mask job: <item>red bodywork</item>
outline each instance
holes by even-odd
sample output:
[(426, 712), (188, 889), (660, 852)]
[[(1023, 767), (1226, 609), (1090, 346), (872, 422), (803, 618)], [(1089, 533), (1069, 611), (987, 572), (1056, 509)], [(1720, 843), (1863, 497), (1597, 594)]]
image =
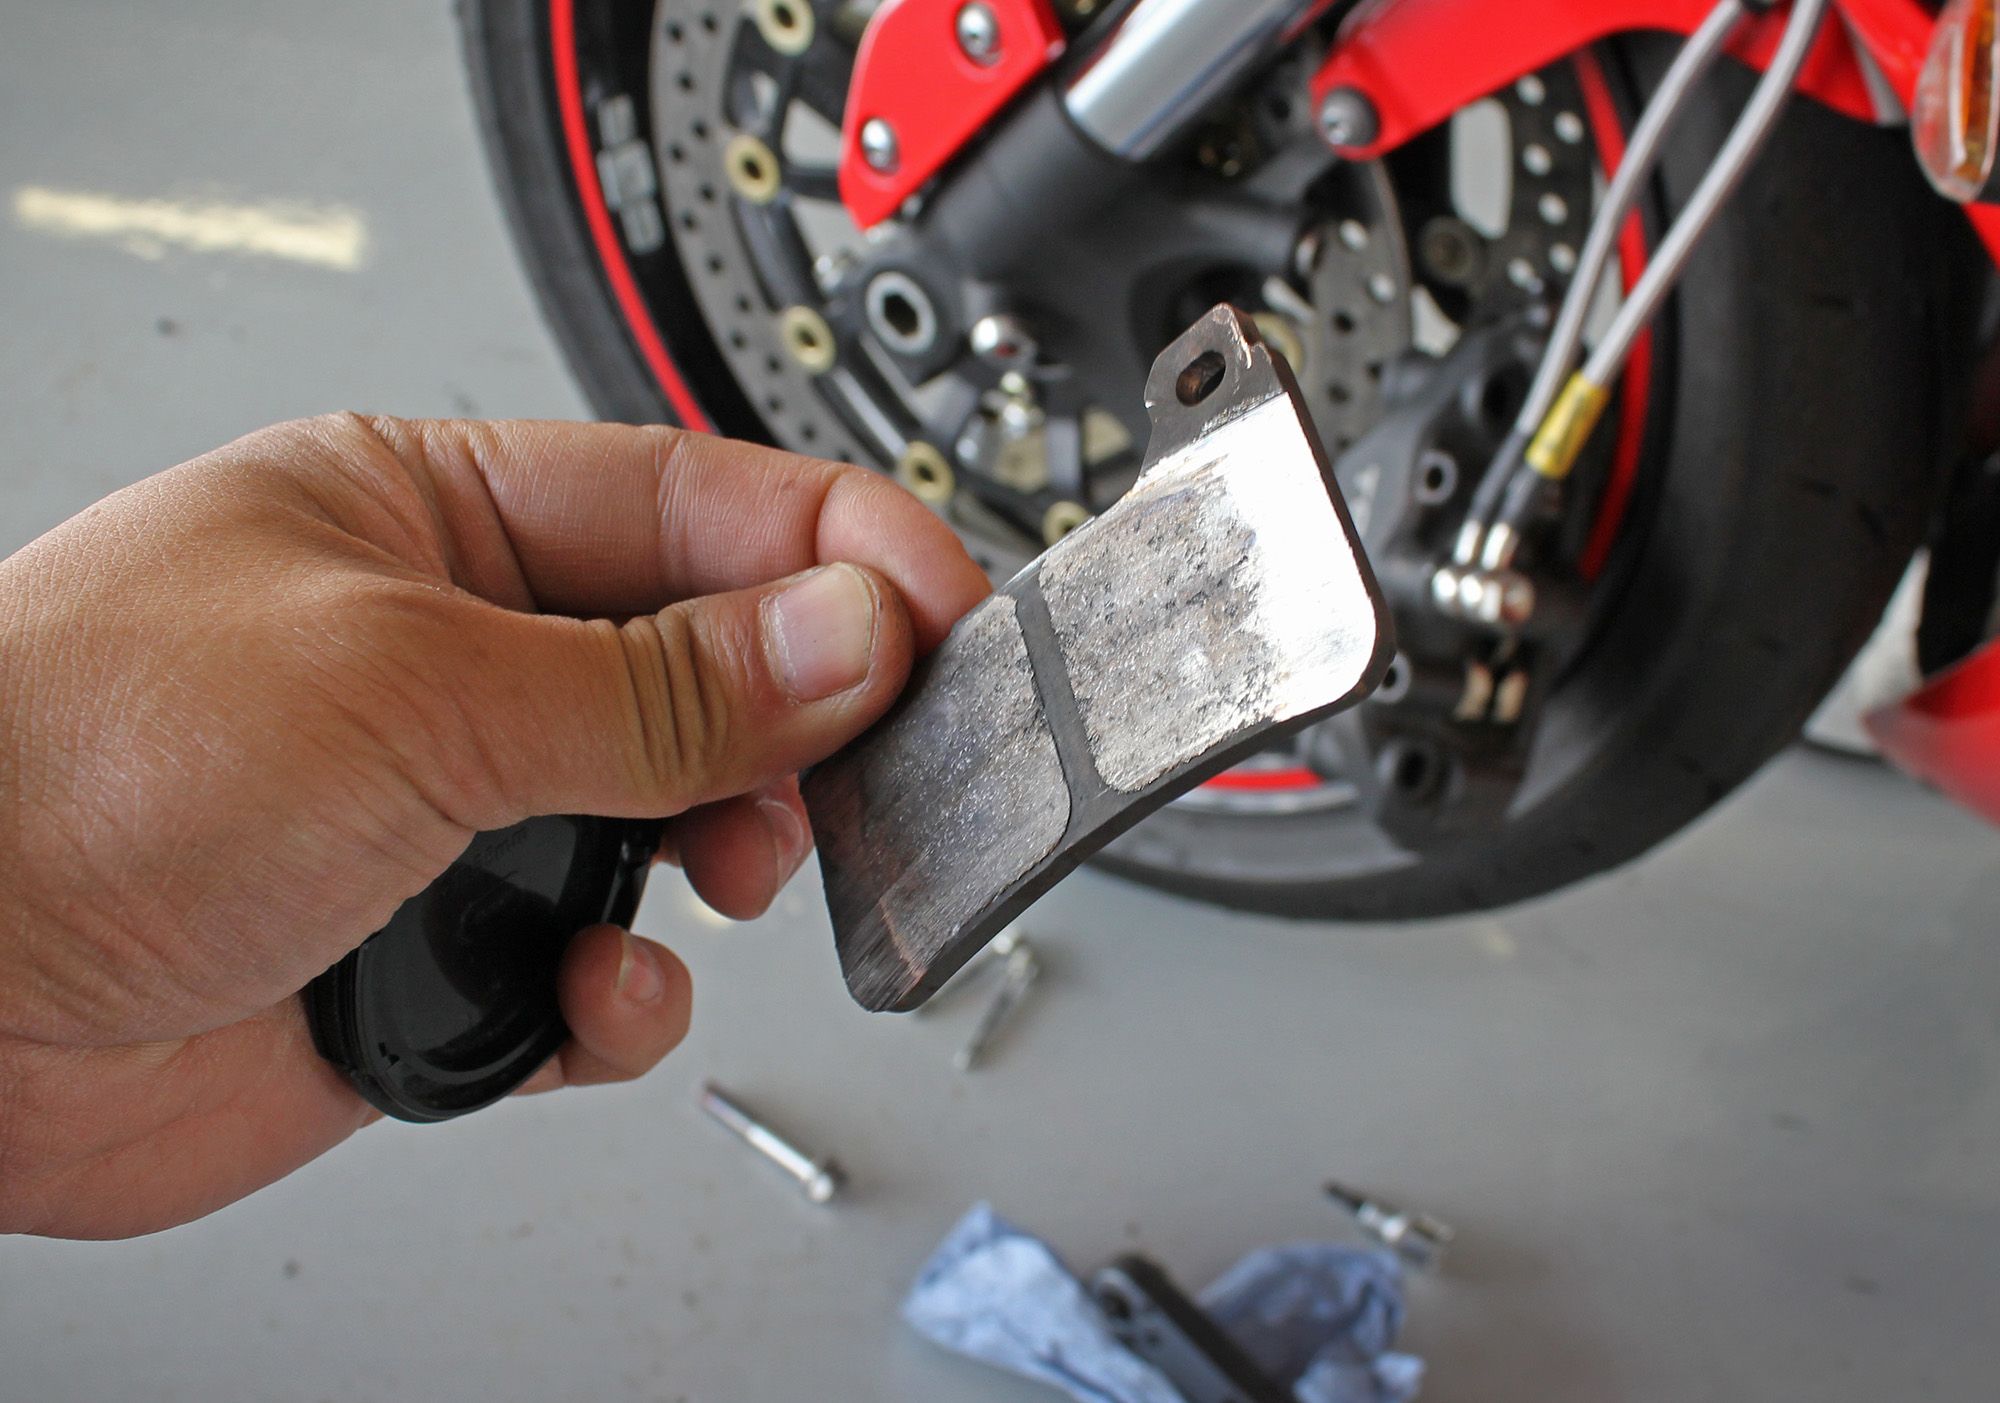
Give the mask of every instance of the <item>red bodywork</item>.
[(1909, 698), (1866, 717), (1867, 728), (1885, 754), (1906, 771), (1926, 781), (1994, 823), (2000, 823), (2000, 643), (1991, 644), (1932, 680)]
[[(956, 38), (956, 23), (966, 0), (886, 0), (870, 21), (859, 47), (843, 125), (839, 186), (842, 202), (863, 229), (891, 217), (906, 199), (939, 172), (1017, 93), (1041, 74), (1062, 51), (1065, 33), (1047, 0), (982, 0), (994, 20), (998, 38), (992, 63), (984, 65), (965, 54)], [(862, 156), (861, 131), (872, 120), (886, 121), (900, 149), (893, 169), (877, 170)]]

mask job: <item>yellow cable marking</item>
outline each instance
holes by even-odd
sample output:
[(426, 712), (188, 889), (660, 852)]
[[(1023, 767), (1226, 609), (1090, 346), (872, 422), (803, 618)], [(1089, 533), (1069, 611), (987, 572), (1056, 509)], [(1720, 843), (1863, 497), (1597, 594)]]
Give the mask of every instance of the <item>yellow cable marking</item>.
[(1526, 451), (1525, 460), (1534, 471), (1548, 479), (1559, 480), (1567, 476), (1591, 435), (1610, 399), (1610, 390), (1588, 380), (1579, 372), (1571, 377)]

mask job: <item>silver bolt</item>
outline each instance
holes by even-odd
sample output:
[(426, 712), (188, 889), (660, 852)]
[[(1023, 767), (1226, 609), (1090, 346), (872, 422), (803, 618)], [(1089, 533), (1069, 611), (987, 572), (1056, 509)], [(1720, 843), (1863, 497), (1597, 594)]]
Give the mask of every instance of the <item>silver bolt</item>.
[(1338, 1183), (1328, 1183), (1325, 1190), (1329, 1197), (1347, 1211), (1368, 1234), (1415, 1266), (1428, 1268), (1436, 1265), (1455, 1235), (1454, 1229), (1434, 1217), (1372, 1198)]
[(1364, 147), (1374, 140), (1379, 130), (1379, 119), (1374, 105), (1363, 93), (1351, 88), (1338, 88), (1328, 93), (1322, 102), (1319, 112), (1320, 131), (1325, 141), (1336, 148)]
[(1039, 957), (1026, 936), (1014, 931), (1005, 950), (995, 950), (1004, 960), (1004, 981), (982, 1014), (970, 1037), (953, 1060), (959, 1072), (969, 1072), (979, 1064), (999, 1029), (1007, 1022), (1040, 974)]
[(887, 121), (878, 117), (866, 121), (861, 129), (860, 138), (863, 157), (870, 168), (881, 173), (892, 173), (899, 164), (899, 145), (895, 131)]
[(969, 346), (977, 356), (997, 366), (1011, 366), (1033, 359), (1037, 349), (1036, 342), (1020, 318), (1006, 314), (991, 314), (977, 319), (968, 333)]
[(969, 59), (983, 66), (993, 66), (1002, 56), (998, 21), (993, 11), (985, 4), (974, 0), (957, 11), (956, 34), (961, 49)]
[(806, 1199), (817, 1204), (827, 1203), (837, 1195), (845, 1184), (845, 1175), (831, 1158), (815, 1159), (765, 1125), (713, 1083), (704, 1083), (699, 1098), (701, 1109), (758, 1153), (775, 1164), (797, 1183)]

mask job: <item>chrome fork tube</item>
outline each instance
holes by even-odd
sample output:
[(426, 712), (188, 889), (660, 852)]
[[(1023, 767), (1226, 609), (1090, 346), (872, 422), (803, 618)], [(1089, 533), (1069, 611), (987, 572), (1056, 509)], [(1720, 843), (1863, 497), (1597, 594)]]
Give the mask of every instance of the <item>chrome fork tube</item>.
[(1276, 53), (1301, 22), (1323, 7), (1323, 0), (1136, 0), (1119, 15), (1088, 57), (1063, 79), (1061, 100), (1075, 126), (1108, 152), (1128, 161), (1145, 161), (1184, 135), (1203, 113), (1257, 65)]

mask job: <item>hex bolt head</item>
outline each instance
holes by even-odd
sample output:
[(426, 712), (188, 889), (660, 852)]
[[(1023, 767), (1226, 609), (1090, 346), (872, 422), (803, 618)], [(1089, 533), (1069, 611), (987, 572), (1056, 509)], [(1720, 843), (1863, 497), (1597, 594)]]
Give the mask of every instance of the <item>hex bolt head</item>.
[(865, 122), (860, 133), (861, 150), (865, 162), (871, 169), (884, 174), (893, 172), (899, 164), (899, 143), (893, 127), (884, 119), (877, 117)]
[(1336, 148), (1365, 147), (1373, 141), (1379, 132), (1379, 118), (1373, 103), (1361, 92), (1352, 88), (1337, 88), (1328, 93), (1321, 104), (1318, 116), (1320, 130), (1324, 141)]
[(989, 67), (997, 63), (1003, 55), (998, 20), (991, 8), (978, 0), (972, 0), (958, 10), (955, 26), (958, 43), (965, 56), (981, 66)]
[(1024, 323), (1017, 317), (1002, 312), (982, 317), (975, 322), (968, 332), (968, 342), (974, 354), (996, 366), (1009, 367), (1033, 360), (1037, 350), (1036, 342)]

